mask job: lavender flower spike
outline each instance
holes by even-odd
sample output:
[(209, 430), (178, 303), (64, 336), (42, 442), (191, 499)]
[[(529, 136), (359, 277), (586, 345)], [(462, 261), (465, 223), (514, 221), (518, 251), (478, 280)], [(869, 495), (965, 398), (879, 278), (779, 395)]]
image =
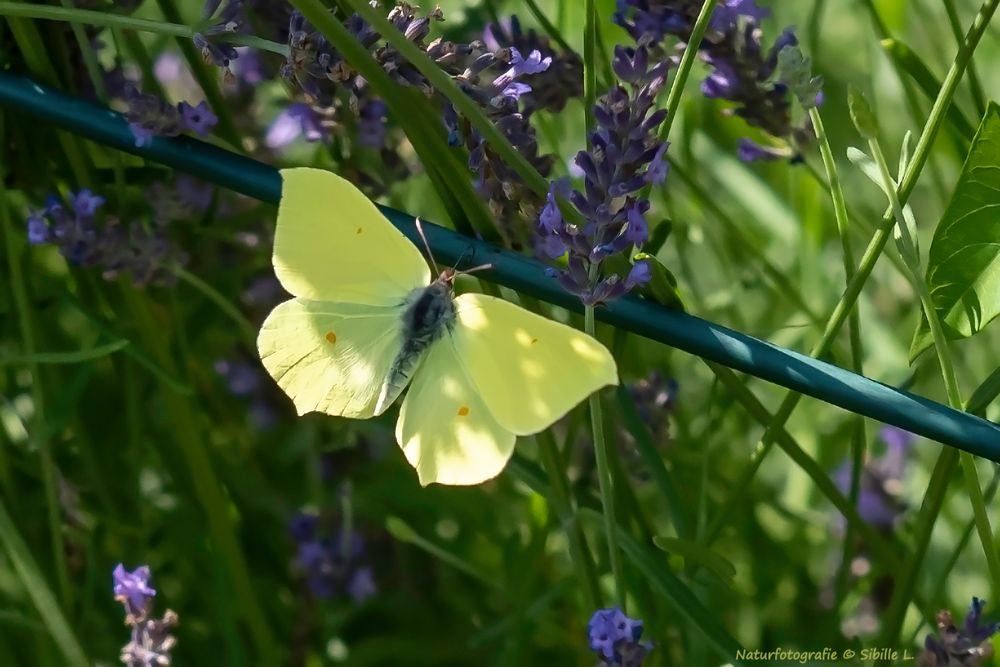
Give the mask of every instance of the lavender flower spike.
[(176, 643), (176, 638), (169, 633), (177, 623), (177, 615), (168, 609), (160, 619), (150, 617), (150, 601), (157, 592), (149, 585), (150, 571), (149, 566), (141, 566), (129, 573), (122, 564), (118, 564), (113, 573), (114, 584), (113, 589), (116, 599), (123, 603), (126, 613), (125, 624), (131, 627), (130, 641), (120, 651), (120, 661), (128, 667), (146, 667), (169, 666), (171, 662), (170, 652)]
[[(651, 280), (651, 270), (646, 262), (637, 262), (625, 277), (613, 273), (603, 276), (599, 266), (607, 258), (641, 245), (648, 239), (649, 231), (645, 215), (651, 204), (639, 194), (647, 184), (661, 184), (668, 174), (665, 159), (666, 144), (657, 138), (657, 129), (666, 117), (665, 110), (652, 110), (656, 96), (665, 84), (668, 66), (665, 61), (651, 62), (650, 54), (644, 45), (634, 49), (618, 46), (615, 51), (612, 67), (622, 83), (600, 98), (593, 111), (597, 126), (591, 136), (591, 149), (577, 154), (575, 162), (585, 179), (583, 191), (568, 192), (568, 185), (559, 181), (552, 184), (546, 202), (538, 218), (538, 253), (553, 257), (568, 251), (567, 268), (561, 271), (550, 270), (564, 288), (589, 305), (606, 303), (620, 297), (633, 288)], [(581, 225), (564, 219), (558, 200), (566, 196), (586, 223)]]

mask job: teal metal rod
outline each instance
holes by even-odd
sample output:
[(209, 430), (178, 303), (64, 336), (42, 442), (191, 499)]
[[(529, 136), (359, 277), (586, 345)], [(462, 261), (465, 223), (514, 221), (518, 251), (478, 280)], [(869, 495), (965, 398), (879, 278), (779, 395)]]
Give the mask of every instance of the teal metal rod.
[[(597, 318), (610, 324), (888, 424), (893, 425), (1000, 463), (1000, 425), (853, 373), (833, 365), (682, 312), (668, 309), (651, 301), (629, 296), (597, 310)], [(116, 112), (44, 87), (26, 78), (0, 73), (0, 105), (92, 140), (186, 172), (210, 182), (272, 204), (279, 203), (281, 184), (276, 168), (188, 137), (155, 138), (149, 146), (137, 148), (124, 118)], [(580, 312), (581, 303), (545, 274), (544, 264), (433, 224), (423, 223), (429, 244), (440, 264), (453, 264), (461, 260), (460, 268), (487, 263), (493, 267), (476, 275), (548, 302)], [(392, 208), (380, 207), (390, 221), (419, 246), (414, 218)]]

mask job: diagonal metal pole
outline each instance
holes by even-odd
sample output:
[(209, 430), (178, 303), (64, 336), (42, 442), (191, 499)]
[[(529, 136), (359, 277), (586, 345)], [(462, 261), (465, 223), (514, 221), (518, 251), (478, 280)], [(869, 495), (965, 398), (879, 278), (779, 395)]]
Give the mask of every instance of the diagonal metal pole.
[[(596, 318), (618, 327), (860, 414), (1000, 463), (1000, 425), (867, 378), (838, 367), (708, 321), (637, 297), (626, 297), (598, 310)], [(64, 94), (23, 77), (0, 73), (0, 107), (24, 114), (108, 146), (154, 161), (274, 205), (280, 198), (281, 182), (276, 168), (188, 137), (155, 138), (149, 146), (137, 147), (123, 117), (112, 110)], [(425, 222), (423, 227), (432, 250), (445, 264), (462, 260), (461, 268), (489, 262), (493, 268), (476, 275), (521, 292), (580, 313), (582, 304), (545, 275), (545, 266), (534, 260)], [(419, 246), (420, 242), (412, 215), (381, 206), (388, 219)]]

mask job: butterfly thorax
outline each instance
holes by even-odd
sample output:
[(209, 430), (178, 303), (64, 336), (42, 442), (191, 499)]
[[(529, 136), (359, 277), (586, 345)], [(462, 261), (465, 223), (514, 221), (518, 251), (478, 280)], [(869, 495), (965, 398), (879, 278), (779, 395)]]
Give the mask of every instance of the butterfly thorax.
[(383, 383), (374, 414), (380, 414), (392, 404), (409, 382), (421, 359), (432, 343), (438, 340), (454, 326), (455, 314), (451, 285), (452, 276), (446, 271), (440, 278), (426, 287), (413, 290), (407, 297), (401, 323), (402, 333), (402, 345)]

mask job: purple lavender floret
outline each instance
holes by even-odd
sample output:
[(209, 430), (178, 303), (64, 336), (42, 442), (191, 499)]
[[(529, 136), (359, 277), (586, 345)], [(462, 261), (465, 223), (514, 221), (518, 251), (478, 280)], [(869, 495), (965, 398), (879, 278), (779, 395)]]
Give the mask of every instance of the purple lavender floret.
[[(776, 74), (778, 55), (784, 47), (797, 45), (797, 39), (792, 28), (785, 29), (768, 49), (764, 47), (760, 21), (771, 13), (758, 5), (756, 0), (720, 0), (712, 15), (708, 31), (699, 46), (700, 56), (714, 69), (701, 86), (706, 97), (723, 99), (736, 104), (730, 112), (792, 146), (780, 156), (777, 151), (755, 150), (756, 145), (740, 143), (740, 157), (745, 160), (768, 159), (797, 156), (799, 149), (810, 142), (814, 134), (808, 120), (795, 121), (792, 111), (793, 92)], [(655, 49), (666, 49), (663, 43), (667, 36), (674, 36), (684, 45), (689, 41), (694, 24), (702, 5), (701, 0), (619, 0), (614, 21), (627, 30), (637, 42)]]
[(150, 586), (149, 581), (151, 575), (150, 568), (144, 565), (138, 567), (132, 572), (127, 571), (120, 562), (113, 571), (113, 592), (116, 599), (124, 604), (129, 614), (135, 615), (144, 614), (150, 599), (156, 595), (156, 590)]
[(1000, 630), (1000, 623), (983, 624), (981, 620), (982, 611), (986, 603), (981, 599), (973, 597), (971, 606), (962, 627), (956, 627), (951, 614), (948, 610), (942, 610), (937, 615), (937, 636), (929, 633), (925, 639), (925, 646), (916, 663), (916, 667), (978, 667), (986, 664), (993, 654), (990, 638)]
[(583, 97), (583, 65), (578, 55), (572, 51), (558, 50), (551, 45), (548, 38), (530, 29), (524, 31), (517, 16), (513, 15), (497, 23), (487, 25), (483, 38), (486, 47), (495, 52), (508, 48), (529, 54), (537, 52), (550, 62), (545, 69), (530, 73), (526, 78), (526, 84), (530, 86), (530, 91), (519, 96), (524, 115), (528, 116), (540, 109), (556, 112), (561, 111), (570, 99)]
[(358, 532), (352, 532), (347, 540), (339, 529), (324, 533), (321, 518), (311, 514), (297, 513), (289, 522), (290, 533), (297, 546), (296, 565), (305, 575), (308, 588), (315, 597), (325, 599), (346, 595), (356, 602), (361, 602), (377, 593), (372, 569), (361, 561), (364, 554), (364, 541)]
[[(549, 270), (566, 290), (580, 297), (585, 304), (593, 305), (610, 302), (651, 279), (650, 268), (645, 261), (636, 262), (627, 275), (600, 275), (600, 263), (609, 257), (626, 251), (633, 246), (641, 246), (648, 238), (648, 225), (644, 217), (651, 204), (638, 193), (648, 184), (662, 184), (667, 172), (664, 156), (667, 145), (658, 139), (657, 130), (667, 115), (664, 110), (652, 110), (656, 96), (665, 84), (668, 66), (666, 61), (651, 63), (649, 51), (643, 46), (635, 49), (618, 46), (615, 51), (612, 67), (622, 83), (600, 98), (594, 109), (596, 127), (591, 136), (591, 149), (577, 154), (575, 162), (584, 175), (584, 189), (571, 192), (567, 181), (557, 180), (551, 184), (546, 203), (538, 217), (539, 251), (552, 259), (568, 253), (566, 270)], [(584, 220), (583, 225), (564, 218), (559, 197), (567, 198)]]
[(589, 648), (598, 654), (601, 666), (639, 667), (652, 647), (652, 643), (640, 641), (643, 630), (643, 622), (626, 616), (619, 607), (596, 610), (588, 623)]

